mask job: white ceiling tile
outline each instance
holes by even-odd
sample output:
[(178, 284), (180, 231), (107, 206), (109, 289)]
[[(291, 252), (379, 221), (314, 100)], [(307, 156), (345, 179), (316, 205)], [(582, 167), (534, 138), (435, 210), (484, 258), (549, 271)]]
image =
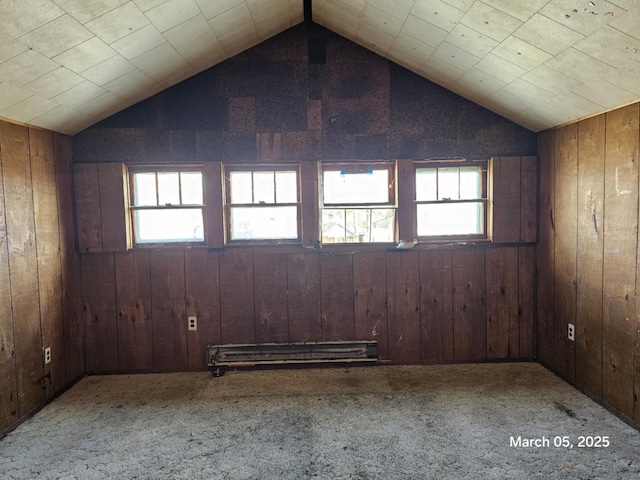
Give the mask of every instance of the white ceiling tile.
[[(636, 8), (620, 15), (614, 18), (609, 24), (611, 26), (622, 32), (640, 39), (640, 9)], [(637, 7), (637, 0), (629, 0), (636, 3), (636, 7)]]
[(489, 102), (495, 109), (499, 109), (499, 112), (506, 116), (510, 112), (519, 112), (524, 111), (532, 107), (532, 104), (524, 100), (518, 95), (514, 95), (504, 90), (504, 86), (503, 89), (497, 91), (485, 99), (485, 103)]
[(26, 34), (19, 38), (21, 42), (38, 51), (44, 55), (50, 58), (71, 48), (93, 37), (93, 33), (69, 15), (63, 15), (48, 23)]
[[(444, 0), (444, 2), (459, 9), (459, 10), (466, 11), (471, 7), (476, 0)], [(420, 1), (422, 0), (418, 0), (416, 1)]]
[(504, 59), (493, 54), (489, 54), (474, 66), (474, 67), (502, 80), (507, 83), (510, 83), (523, 75), (528, 71)]
[(484, 57), (494, 49), (498, 45), (497, 41), (485, 36), (474, 30), (460, 23), (459, 22), (449, 34), (446, 39), (447, 42), (480, 58)]
[(526, 42), (551, 54), (557, 54), (584, 38), (583, 35), (540, 14), (536, 14), (515, 32), (514, 36)]
[(225, 52), (228, 57), (231, 57), (240, 53), (258, 44), (259, 40), (252, 21), (246, 25), (242, 25), (238, 28), (228, 31), (227, 33), (221, 34), (214, 32)]
[(239, 30), (245, 25), (252, 23), (251, 14), (246, 4), (244, 2), (210, 19), (209, 22), (213, 31), (218, 37), (226, 35)]
[(605, 26), (590, 36), (577, 43), (574, 47), (590, 56), (598, 59), (603, 62), (616, 67), (621, 67), (632, 61), (636, 61), (640, 60), (640, 39), (629, 36), (609, 26)]
[(636, 95), (603, 80), (599, 79), (593, 79), (590, 83), (581, 85), (571, 89), (571, 91), (605, 108), (612, 108), (632, 101), (637, 99)]
[(150, 24), (131, 34), (113, 43), (111, 46), (126, 59), (130, 60), (166, 42), (165, 38), (162, 35), (154, 26)]
[(559, 71), (549, 67), (542, 64), (521, 77), (528, 82), (537, 86), (555, 95), (568, 90), (581, 84), (581, 82), (566, 75)]
[(146, 16), (151, 20), (160, 32), (164, 32), (202, 13), (194, 0), (170, 0), (146, 12)]
[(548, 3), (549, 0), (530, 0), (524, 1), (502, 0), (481, 0), (485, 3), (521, 21), (525, 22), (530, 18), (541, 8)]
[(131, 1), (106, 13), (85, 24), (86, 27), (108, 44), (112, 43), (132, 33), (149, 24), (149, 19)]
[(141, 11), (145, 12), (166, 2), (168, 0), (132, 0)]
[(80, 105), (100, 96), (107, 92), (106, 90), (88, 81), (85, 81), (53, 98), (59, 103), (75, 109)]
[(595, 78), (603, 76), (611, 72), (614, 68), (574, 48), (569, 48), (546, 62), (546, 65), (559, 71), (583, 83), (588, 83)]
[(57, 107), (58, 103), (52, 100), (46, 99), (35, 94), (1, 111), (0, 116), (7, 117), (17, 121), (27, 123), (32, 119), (41, 115)]
[(50, 0), (2, 0), (0, 3), (0, 33), (3, 33), (13, 38), (19, 37), (65, 14), (65, 12)]
[(456, 84), (464, 85), (471, 88), (474, 98), (483, 98), (492, 94), (504, 87), (507, 83), (474, 67), (466, 72), (456, 80)]
[(433, 82), (445, 87), (450, 84), (462, 75), (464, 71), (450, 64), (432, 56), (430, 56), (429, 61), (421, 66), (418, 72)]
[(501, 90), (512, 95), (518, 97), (534, 106), (542, 99), (549, 96), (549, 92), (540, 88), (520, 78), (507, 85)]
[(177, 48), (178, 53), (197, 71), (201, 71), (210, 67), (226, 59), (226, 53), (213, 33), (209, 33), (181, 47)]
[(478, 1), (471, 7), (459, 22), (479, 32), (488, 37), (501, 42), (522, 25), (521, 21), (494, 8), (480, 1)]
[(539, 102), (526, 112), (528, 118), (535, 121), (537, 118), (543, 124), (545, 128), (556, 126), (570, 122), (572, 119), (571, 115), (549, 103), (543, 102)]
[(395, 38), (366, 23), (362, 22), (356, 34), (355, 40), (361, 45), (372, 50), (377, 53), (383, 55), (390, 49), (395, 39)]
[(0, 33), (0, 63), (1, 63), (25, 51), (30, 47), (20, 42), (15, 40), (4, 33)]
[(112, 10), (129, 1), (130, 0), (54, 0), (58, 5), (81, 23), (84, 24), (99, 16), (104, 14)]
[(175, 62), (182, 59), (176, 50), (167, 41), (159, 46), (131, 60), (131, 63), (144, 72), (147, 73), (160, 67), (165, 63), (171, 62)]
[(136, 67), (120, 55), (116, 55), (95, 66), (82, 72), (81, 76), (97, 85), (103, 85), (127, 73), (136, 68)]
[(177, 62), (165, 64), (155, 70), (152, 71), (147, 74), (164, 87), (171, 86), (192, 76), (196, 73), (194, 71), (191, 67), (184, 59), (180, 58)]
[(389, 14), (402, 21), (406, 19), (414, 5), (415, 0), (368, 0), (367, 4)]
[(110, 92), (126, 99), (131, 98), (136, 98), (142, 95), (144, 91), (158, 83), (147, 75), (138, 69), (134, 69), (126, 74), (121, 76), (114, 80), (104, 85), (103, 87)]
[(592, 114), (601, 111), (602, 107), (599, 105), (570, 91), (565, 91), (556, 96), (547, 98), (546, 102), (570, 114), (574, 118), (581, 118)]
[(463, 11), (439, 0), (423, 0), (416, 2), (411, 12), (415, 16), (448, 32), (452, 30), (454, 27), (464, 15)]
[(4, 83), (0, 82), (0, 110), (5, 109), (33, 95), (33, 92), (27, 90), (23, 88), (18, 87), (10, 83)]
[(0, 82), (10, 82), (17, 86), (22, 86), (42, 76), (59, 67), (59, 64), (50, 60), (34, 50), (28, 50), (0, 64)]
[(281, 32), (290, 27), (289, 7), (287, 3), (280, 0), (272, 0), (267, 3), (262, 3), (256, 8), (251, 8), (251, 14), (255, 28), (260, 39), (263, 40)]
[(100, 63), (116, 54), (114, 50), (97, 37), (94, 37), (52, 58), (57, 62), (77, 73), (79, 73)]
[(37, 94), (46, 99), (50, 99), (71, 88), (82, 82), (83, 78), (75, 73), (63, 67), (59, 67), (45, 75), (25, 85), (23, 88)]
[(410, 36), (429, 46), (436, 47), (448, 36), (446, 31), (426, 22), (423, 20), (413, 15), (409, 15), (402, 27), (401, 32)]
[(210, 19), (223, 13), (246, 2), (243, 0), (196, 0), (196, 1), (205, 17), (205, 18)]
[(404, 20), (401, 20), (368, 4), (367, 4), (363, 13), (362, 23), (366, 23), (370, 26), (389, 36), (394, 37), (398, 34), (402, 26)]
[(609, 2), (626, 10), (630, 10), (636, 7), (637, 7), (637, 0), (612, 0)]
[(200, 14), (163, 33), (163, 36), (176, 48), (183, 46), (201, 37), (212, 33), (209, 23), (206, 20), (203, 15)]
[(468, 70), (481, 59), (444, 41), (433, 53), (431, 57), (439, 59), (463, 71)]
[(424, 44), (414, 38), (404, 34), (401, 32), (395, 40), (388, 53), (388, 57), (393, 61), (410, 69), (415, 70), (423, 64), (431, 53), (435, 50), (433, 47)]
[(296, 25), (304, 21), (304, 12), (303, 3), (296, 0), (288, 0), (289, 9), (290, 21), (292, 25)]
[(640, 96), (640, 62), (630, 62), (630, 63), (621, 68), (615, 70), (601, 77), (604, 80), (623, 89)]
[(496, 55), (516, 65), (528, 70), (532, 69), (548, 60), (552, 58), (550, 54), (538, 48), (515, 37), (510, 36), (492, 51)]
[[(59, 105), (51, 110), (30, 120), (28, 124), (62, 133), (69, 134), (75, 133), (75, 130), (69, 129), (70, 123), (69, 119), (74, 119), (78, 117), (78, 112), (75, 110), (63, 105)], [(83, 124), (86, 125), (87, 119), (83, 116), (81, 116)]]
[[(547, 5), (540, 10), (540, 13), (555, 21), (584, 35), (589, 35), (613, 20), (625, 11), (607, 1), (599, 0), (591, 2), (583, 0), (551, 0)], [(612, 16), (604, 15), (608, 13), (612, 14)]]
[(96, 116), (106, 118), (102, 115), (108, 116), (124, 108), (126, 105), (121, 98), (109, 92), (105, 92), (104, 94), (78, 106), (77, 109), (83, 112), (96, 115)]

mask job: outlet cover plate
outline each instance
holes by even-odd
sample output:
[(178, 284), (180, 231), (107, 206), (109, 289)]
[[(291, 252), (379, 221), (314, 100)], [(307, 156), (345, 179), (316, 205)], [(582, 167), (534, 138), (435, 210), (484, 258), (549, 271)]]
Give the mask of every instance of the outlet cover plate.
[(571, 341), (575, 341), (575, 327), (573, 324), (569, 323), (568, 326), (568, 339)]
[(45, 365), (49, 364), (51, 361), (51, 347), (47, 347), (44, 351), (44, 361)]
[(188, 330), (191, 331), (196, 331), (197, 329), (197, 317), (195, 316), (188, 316)]

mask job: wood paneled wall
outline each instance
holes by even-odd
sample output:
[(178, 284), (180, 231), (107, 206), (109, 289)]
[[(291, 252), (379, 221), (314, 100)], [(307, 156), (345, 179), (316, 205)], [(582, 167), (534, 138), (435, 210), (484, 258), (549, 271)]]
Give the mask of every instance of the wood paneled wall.
[[(36, 409), (75, 379), (84, 373), (82, 331), (80, 309), (81, 301), (80, 264), (75, 245), (73, 213), (70, 139), (54, 133), (0, 122), (0, 435)], [(52, 361), (45, 366), (43, 352), (46, 347), (51, 347)]]
[[(639, 103), (538, 135), (539, 136), (540, 180), (540, 240), (537, 250), (537, 331), (538, 359), (557, 373), (628, 417), (640, 422), (640, 404), (637, 397), (640, 392), (640, 358), (640, 302), (638, 250), (638, 196), (640, 120)], [(567, 323), (575, 324), (575, 343), (567, 339)]]
[[(82, 255), (85, 282), (84, 317), (88, 372), (117, 372), (206, 370), (205, 348), (207, 344), (377, 339), (381, 359), (396, 363), (436, 363), (533, 358), (533, 334), (535, 246), (484, 246), (463, 249), (448, 248), (417, 251), (368, 251), (360, 253), (284, 253), (275, 248), (230, 248), (223, 251), (168, 249)], [(198, 316), (198, 331), (187, 330), (187, 314)]]

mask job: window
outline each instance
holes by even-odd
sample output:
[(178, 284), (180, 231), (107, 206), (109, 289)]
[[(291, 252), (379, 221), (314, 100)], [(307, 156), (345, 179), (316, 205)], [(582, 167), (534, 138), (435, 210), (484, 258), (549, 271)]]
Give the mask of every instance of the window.
[(300, 204), (299, 169), (297, 165), (279, 166), (225, 166), (225, 197), (226, 237), (228, 242), (257, 241), (298, 242), (300, 238)]
[(416, 225), (417, 237), (424, 240), (455, 237), (462, 237), (474, 239), (486, 237), (486, 162), (472, 162), (461, 161), (448, 163), (415, 163), (415, 185)]
[(339, 243), (361, 243), (394, 242), (396, 227), (395, 162), (374, 163), (326, 164), (322, 166), (322, 183), (321, 240), (322, 244)]
[(135, 244), (204, 242), (204, 197), (202, 168), (197, 167), (187, 168), (162, 168), (130, 169), (130, 207)]

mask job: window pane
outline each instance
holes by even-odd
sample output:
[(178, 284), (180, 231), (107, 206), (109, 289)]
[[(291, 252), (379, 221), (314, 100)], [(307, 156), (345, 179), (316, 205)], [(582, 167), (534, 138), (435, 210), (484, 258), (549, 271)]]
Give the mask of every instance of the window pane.
[(297, 215), (298, 209), (294, 206), (287, 206), (285, 207), (232, 207), (230, 211), (230, 240), (288, 239), (298, 239)]
[(230, 196), (231, 203), (242, 204), (248, 204), (253, 203), (252, 186), (252, 177), (251, 172), (230, 172), (229, 176)]
[(324, 209), (322, 217), (322, 243), (348, 243), (393, 242), (395, 231), (395, 209), (374, 209), (363, 208), (365, 209)]
[(483, 234), (484, 217), (483, 214), (483, 202), (471, 202), (467, 203), (456, 203), (422, 204), (417, 206), (417, 232), (418, 236), (473, 235), (476, 234)]
[(202, 174), (199, 172), (184, 172), (180, 174), (182, 193), (182, 204), (191, 205), (204, 204), (203, 195), (203, 187)]
[(464, 167), (460, 169), (460, 199), (476, 199), (481, 198), (481, 182), (482, 176), (481, 169), (476, 167)]
[(389, 175), (387, 169), (379, 170), (374, 170), (368, 173), (346, 173), (335, 170), (327, 170), (323, 172), (323, 183), (324, 203), (341, 205), (356, 204), (389, 203)]
[(254, 198), (253, 203), (268, 203), (270, 204), (275, 203), (275, 188), (274, 171), (269, 171), (265, 172), (261, 171), (253, 172), (253, 180)]
[(175, 242), (204, 242), (203, 215), (201, 207), (191, 209), (135, 210), (136, 236), (136, 243)]
[(430, 201), (437, 200), (436, 169), (434, 168), (420, 168), (416, 170), (416, 200), (421, 201)]
[(295, 171), (278, 171), (275, 173), (276, 179), (276, 203), (297, 203), (297, 175)]
[(134, 206), (157, 206), (156, 189), (156, 178), (155, 173), (136, 173), (133, 175), (134, 195)]
[(179, 176), (178, 172), (160, 172), (157, 174), (158, 180), (158, 199), (159, 205), (180, 205), (179, 184)]
[(446, 200), (459, 199), (459, 168), (438, 168), (438, 200)]

